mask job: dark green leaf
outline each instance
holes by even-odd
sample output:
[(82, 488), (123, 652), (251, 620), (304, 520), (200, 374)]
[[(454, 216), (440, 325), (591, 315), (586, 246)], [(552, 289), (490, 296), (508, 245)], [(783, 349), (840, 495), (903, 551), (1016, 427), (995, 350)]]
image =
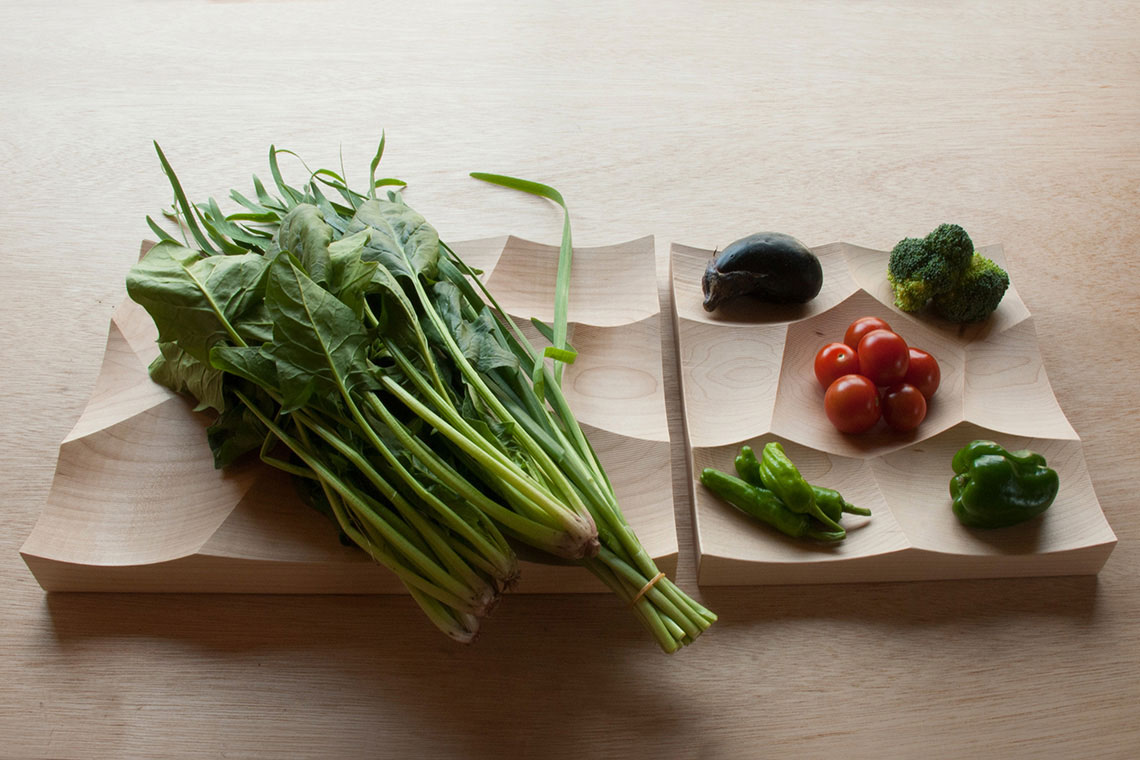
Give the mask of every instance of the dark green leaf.
[(370, 181), (368, 194), (369, 198), (375, 198), (375, 189), (377, 185), (375, 177), (376, 171), (381, 161), (385, 149), (386, 135), (383, 130), (376, 153), (370, 162), (369, 173), (369, 179)]
[(320, 210), (325, 222), (335, 230), (336, 236), (344, 236), (345, 232), (353, 214), (353, 209), (331, 203), (315, 183), (310, 183), (310, 190), (315, 204)]
[(461, 290), (449, 281), (439, 281), (432, 288), (433, 304), (462, 352), (475, 369), (484, 374), (500, 367), (519, 368), (518, 361), (513, 352), (499, 341), (499, 333), (493, 316), (486, 307), (474, 320), (464, 319), (462, 312)]
[(240, 347), (218, 344), (210, 351), (210, 362), (213, 367), (222, 372), (228, 373), (249, 381), (267, 390), (276, 393), (280, 393), (276, 364), (272, 357), (266, 353), (263, 347)]
[(154, 145), (164, 172), (167, 176), (174, 192), (178, 208), (181, 210), (185, 223), (193, 235), (195, 239), (205, 252), (212, 254), (219, 253), (211, 244), (197, 223), (196, 211), (187, 199), (182, 187), (166, 157), (157, 142), (155, 140)]
[[(384, 266), (383, 262), (371, 261), (375, 266), (368, 292), (379, 295), (386, 324), (384, 332), (386, 339), (396, 339), (402, 342), (414, 341), (421, 351), (426, 351), (426, 339), (423, 335), (418, 322), (419, 317), (413, 304), (395, 275)], [(367, 246), (361, 257), (366, 258)]]
[[(230, 190), (230, 197), (252, 213), (241, 217), (250, 221), (275, 222), (280, 219), (280, 215), (277, 210), (269, 208), (263, 205), (250, 200), (235, 189)], [(230, 218), (234, 218), (240, 215), (231, 215)]]
[(209, 349), (219, 340), (229, 340), (237, 344), (244, 343), (234, 325), (243, 318), (254, 315), (262, 299), (262, 288), (269, 261), (263, 256), (251, 253), (229, 256), (202, 256), (201, 253), (169, 241), (157, 243), (127, 274), (127, 291), (131, 298), (144, 307), (155, 321), (161, 342), (176, 342), (179, 347), (201, 362), (208, 362)]
[(210, 407), (220, 412), (225, 411), (226, 403), (223, 394), (223, 373), (218, 370), (199, 361), (172, 342), (160, 342), (160, 355), (150, 364), (149, 373), (154, 381), (176, 392), (189, 394), (199, 402), (194, 411), (202, 411)]
[(373, 282), (378, 263), (363, 261), (361, 257), (370, 233), (365, 229), (358, 233), (333, 242), (328, 249), (330, 260), (330, 277), (329, 290), (340, 300), (352, 309), (359, 320), (363, 313), (365, 298)]
[(272, 341), (273, 325), (264, 301), (259, 301), (240, 317), (232, 321), (240, 338), (247, 344), (255, 346)]
[(277, 161), (277, 157), (278, 153), (284, 153), (292, 155), (292, 151), (279, 150), (272, 146), (270, 148), (269, 161), (271, 173), (289, 208), (303, 201), (304, 194), (285, 183)]
[(330, 262), (329, 246), (333, 239), (333, 229), (325, 222), (322, 214), (316, 206), (308, 204), (299, 204), (292, 209), (282, 218), (280, 227), (275, 237), (280, 250), (288, 251), (296, 257), (309, 278), (323, 287), (328, 286)]
[(438, 263), (438, 278), (452, 283), (459, 289), (467, 303), (476, 311), (482, 310), (484, 302), (468, 279), (448, 257), (440, 256)]
[(193, 210), (210, 238), (218, 247), (223, 254), (241, 254), (247, 252), (249, 249), (238, 244), (232, 238), (231, 231), (239, 236), (243, 236), (236, 227), (226, 221), (213, 198), (210, 198), (207, 203), (194, 206)]
[(240, 457), (250, 452), (259, 450), (269, 431), (244, 404), (234, 400), (227, 407), (207, 429), (207, 440), (213, 453), (215, 468), (220, 469), (228, 466)]
[(281, 253), (272, 263), (266, 289), (266, 301), (274, 326), (274, 341), (266, 349), (275, 360), (286, 413), (303, 405), (314, 391), (324, 397), (336, 397), (376, 387), (367, 366), (368, 333), (350, 308), (310, 279), (287, 254)]
[(253, 233), (235, 222), (232, 217), (228, 217), (223, 214), (215, 199), (210, 198), (207, 203), (198, 205), (206, 224), (211, 231), (212, 237), (232, 240), (237, 245), (231, 244), (224, 246), (225, 253), (243, 253), (251, 249), (261, 251), (265, 249), (266, 238), (264, 234)]
[(501, 422), (483, 410), (469, 391), (463, 398), (460, 407), (460, 411), (463, 417), (479, 434), (483, 439), (491, 443), (513, 461), (525, 469), (530, 469), (530, 459), (522, 452), (514, 435), (515, 425), (513, 421)]
[(160, 242), (177, 242), (174, 237), (163, 229), (154, 221), (152, 217), (147, 216), (146, 221), (151, 230), (155, 232)]
[(351, 209), (357, 208), (362, 201), (367, 200), (367, 196), (351, 189), (340, 175), (328, 169), (320, 169), (312, 173), (310, 188), (316, 189), (316, 181), (334, 189), (349, 203)]
[(505, 312), (478, 277), (481, 272), (470, 267), (451, 249), (442, 242), (441, 247), (447, 256), (440, 256), (439, 272), (441, 279), (446, 279), (456, 284), (474, 308), (481, 310), (485, 305), (489, 307), (499, 325), (500, 341), (509, 347), (523, 365), (541, 370), (543, 366), (539, 360), (539, 355), (514, 322)]
[(283, 213), (287, 209), (281, 202), (269, 195), (262, 181), (255, 175), (251, 178), (254, 185), (255, 193), (262, 205), (276, 210)]
[(365, 260), (376, 260), (397, 276), (413, 277), (422, 274), (429, 278), (435, 278), (440, 251), (438, 234), (423, 217), (399, 200), (370, 200), (361, 204), (347, 230), (349, 234), (368, 228), (372, 231), (364, 255)]

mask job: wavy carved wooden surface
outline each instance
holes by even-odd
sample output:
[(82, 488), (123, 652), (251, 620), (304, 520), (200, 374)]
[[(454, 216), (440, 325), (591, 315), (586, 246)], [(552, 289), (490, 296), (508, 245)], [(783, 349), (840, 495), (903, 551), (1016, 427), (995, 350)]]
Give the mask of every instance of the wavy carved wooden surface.
[[(713, 252), (674, 244), (671, 253), (676, 332), (688, 443), (700, 583), (714, 585), (820, 583), (1015, 576), (1096, 574), (1117, 542), (1104, 517), (1085, 466), (1081, 442), (1056, 401), (1042, 363), (1031, 316), (1012, 285), (997, 311), (984, 324), (961, 326), (896, 310), (885, 275), (887, 253), (839, 243), (815, 248), (824, 270), (824, 286), (818, 297), (803, 306), (772, 306), (742, 297), (708, 314), (701, 305), (701, 276)], [(880, 425), (862, 436), (840, 434), (823, 412), (823, 392), (813, 374), (813, 356), (823, 344), (840, 339), (851, 320), (868, 315), (884, 318), (909, 344), (930, 351), (940, 363), (943, 379), (922, 424), (912, 434), (899, 434)], [(848, 539), (828, 546), (790, 539), (755, 521), (713, 496), (695, 477), (706, 466), (733, 473), (735, 456), (745, 442), (757, 450), (770, 440), (779, 440), (810, 482), (838, 489), (848, 501), (871, 509), (873, 517), (844, 516)], [(977, 438), (991, 438), (1011, 449), (1028, 448), (1043, 454), (1060, 476), (1061, 491), (1045, 515), (1022, 525), (992, 531), (969, 530), (958, 524), (949, 507), (950, 460), (959, 448)], [(1000, 245), (979, 249), (985, 255), (1004, 265)]]
[[(223, 471), (215, 470), (204, 432), (210, 418), (192, 411), (192, 403), (149, 380), (146, 367), (157, 353), (152, 320), (142, 308), (127, 300), (114, 311), (97, 386), (80, 418), (61, 446), (53, 484), (41, 516), (20, 553), (46, 590), (99, 591), (315, 593), (403, 593), (397, 578), (357, 549), (340, 543), (335, 525), (297, 500), (287, 476), (254, 460)], [(623, 509), (645, 547), (668, 574), (675, 571), (677, 554), (661, 351), (660, 318), (653, 237), (612, 246), (574, 250), (569, 339), (580, 355), (565, 371), (563, 386), (566, 397), (607, 469)], [(528, 317), (551, 320), (558, 249), (509, 236), (457, 244), (453, 246), (482, 276), (503, 307), (537, 340)], [(605, 591), (601, 583), (580, 567), (545, 563), (535, 556), (523, 562), (519, 592)]]

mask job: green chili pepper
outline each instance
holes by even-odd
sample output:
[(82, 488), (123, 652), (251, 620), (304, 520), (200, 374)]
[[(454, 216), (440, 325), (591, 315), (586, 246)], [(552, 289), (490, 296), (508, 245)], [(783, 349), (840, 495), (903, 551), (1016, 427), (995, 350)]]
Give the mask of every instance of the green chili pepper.
[[(846, 501), (838, 491), (815, 485), (811, 485), (817, 504), (826, 515), (836, 522), (840, 520), (844, 512), (864, 516), (871, 516), (871, 510), (864, 508), (858, 507)], [(735, 460), (736, 471), (743, 480), (757, 487), (763, 487), (763, 483), (760, 477), (760, 462), (750, 446), (744, 445)]]
[(866, 516), (871, 516), (871, 510), (856, 506), (846, 501), (838, 491), (817, 485), (812, 485), (817, 505), (822, 511), (838, 523), (844, 513)]
[(996, 528), (1010, 526), (1030, 519), (1042, 513), (1052, 504), (1059, 490), (1058, 474), (1048, 467), (1043, 456), (1026, 450), (1010, 452), (993, 441), (977, 440), (968, 444), (956, 453), (951, 463), (955, 475), (949, 484), (953, 512), (963, 525), (978, 528)]
[(809, 514), (835, 530), (843, 530), (838, 523), (822, 511), (816, 503), (814, 491), (785, 453), (780, 442), (770, 442), (764, 447), (760, 460), (759, 474), (762, 484), (774, 493), (792, 512)]
[(744, 445), (734, 461), (736, 471), (740, 478), (753, 485), (759, 487), (764, 487), (760, 478), (760, 463), (751, 447), (747, 445)]
[(741, 479), (712, 468), (707, 468), (701, 471), (700, 480), (714, 494), (749, 515), (793, 538), (809, 538), (830, 543), (844, 539), (846, 531), (827, 531), (816, 528), (812, 518), (809, 514), (792, 512), (772, 491), (754, 486)]

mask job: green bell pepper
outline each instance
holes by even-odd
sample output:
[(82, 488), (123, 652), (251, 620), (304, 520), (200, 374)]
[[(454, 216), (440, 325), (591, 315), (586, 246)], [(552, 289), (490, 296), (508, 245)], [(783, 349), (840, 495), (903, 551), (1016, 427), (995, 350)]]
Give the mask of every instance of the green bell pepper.
[(949, 483), (953, 513), (963, 525), (976, 528), (1001, 528), (1024, 522), (1044, 512), (1053, 502), (1059, 490), (1058, 474), (1048, 467), (1044, 456), (1027, 450), (1010, 452), (993, 441), (975, 440), (958, 451), (952, 459), (952, 468), (955, 474)]

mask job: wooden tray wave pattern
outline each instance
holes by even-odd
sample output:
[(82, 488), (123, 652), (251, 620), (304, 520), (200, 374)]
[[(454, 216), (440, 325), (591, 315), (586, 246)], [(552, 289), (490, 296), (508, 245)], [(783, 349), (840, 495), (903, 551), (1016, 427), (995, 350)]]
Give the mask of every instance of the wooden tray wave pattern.
[[(151, 381), (146, 368), (157, 353), (155, 325), (143, 309), (127, 299), (113, 314), (100, 375), (83, 414), (62, 444), (48, 501), (20, 553), (37, 579), (47, 591), (231, 592), (264, 593), (404, 593), (396, 577), (356, 548), (341, 545), (335, 525), (297, 499), (287, 476), (253, 459), (225, 471), (215, 470), (204, 432), (210, 416), (193, 412), (191, 403)], [(575, 250), (569, 310), (569, 339), (580, 355), (564, 372), (563, 391), (609, 474), (623, 510), (647, 551), (667, 574), (675, 574), (677, 554), (661, 349), (660, 314), (652, 236), (614, 246)], [(558, 249), (509, 236), (452, 245), (472, 267), (482, 270), (487, 287), (534, 341), (542, 341), (528, 318), (552, 321)], [(524, 557), (518, 592), (603, 592), (607, 589), (583, 568)]]
[[(714, 252), (673, 244), (670, 257), (675, 323), (691, 480), (699, 583), (709, 585), (791, 584), (1044, 575), (1096, 574), (1117, 541), (1102, 512), (1086, 470), (1080, 440), (1059, 407), (1042, 364), (1031, 316), (1012, 285), (997, 310), (985, 323), (963, 327), (896, 310), (885, 275), (888, 253), (836, 242), (814, 249), (824, 269), (824, 287), (814, 300), (802, 306), (767, 306), (743, 297), (710, 314), (702, 308), (701, 276)], [(883, 318), (910, 343), (931, 352), (940, 363), (943, 381), (920, 428), (907, 437), (880, 426), (865, 435), (849, 436), (834, 430), (823, 412), (823, 393), (813, 374), (813, 356), (823, 344), (840, 340), (849, 322), (866, 314)], [(838, 489), (848, 501), (873, 510), (871, 519), (845, 515), (848, 539), (832, 547), (794, 540), (754, 521), (710, 494), (696, 478), (705, 466), (733, 472), (733, 459), (745, 442), (757, 450), (770, 440), (779, 440), (809, 481)], [(952, 515), (948, 488), (952, 455), (965, 443), (978, 438), (994, 439), (1011, 449), (1028, 448), (1042, 453), (1061, 478), (1060, 494), (1042, 519), (995, 531), (965, 530)], [(1004, 266), (1000, 245), (979, 250)]]

